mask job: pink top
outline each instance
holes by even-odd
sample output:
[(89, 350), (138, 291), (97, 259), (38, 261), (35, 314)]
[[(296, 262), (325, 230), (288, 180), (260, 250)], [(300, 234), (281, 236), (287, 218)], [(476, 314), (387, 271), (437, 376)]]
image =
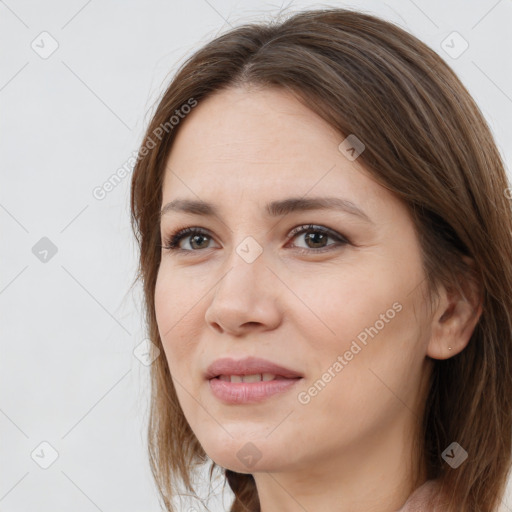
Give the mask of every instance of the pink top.
[[(446, 508), (447, 498), (441, 494), (441, 483), (437, 480), (427, 480), (424, 484), (417, 488), (409, 497), (404, 505), (398, 510), (395, 512), (445, 512)], [(508, 512), (512, 510), (502, 501), (495, 512)]]
[(395, 512), (443, 512), (443, 508), (441, 504), (435, 502), (436, 495), (438, 495), (440, 486), (439, 482), (435, 480), (427, 480), (424, 484), (417, 488), (409, 497), (403, 507)]

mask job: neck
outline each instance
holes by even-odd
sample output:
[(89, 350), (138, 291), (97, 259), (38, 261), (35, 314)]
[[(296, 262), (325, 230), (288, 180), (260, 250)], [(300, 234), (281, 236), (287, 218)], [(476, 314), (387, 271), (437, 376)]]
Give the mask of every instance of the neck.
[[(272, 512), (276, 510), (283, 512), (318, 512), (328, 510), (334, 512), (395, 512), (401, 508), (415, 488), (426, 480), (426, 470), (422, 467), (419, 475), (415, 470), (419, 462), (413, 443), (413, 436), (404, 420), (390, 428), (380, 430), (356, 444), (352, 443), (338, 453), (318, 454), (317, 460), (310, 460), (287, 471), (254, 473), (260, 504), (260, 512)], [(410, 440), (404, 444), (404, 439)]]

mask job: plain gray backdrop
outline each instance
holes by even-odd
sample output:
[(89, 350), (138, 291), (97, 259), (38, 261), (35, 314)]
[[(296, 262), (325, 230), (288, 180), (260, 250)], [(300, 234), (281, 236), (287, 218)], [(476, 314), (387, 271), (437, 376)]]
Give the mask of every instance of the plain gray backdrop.
[[(135, 274), (137, 255), (129, 224), (130, 158), (137, 150), (154, 105), (178, 67), (188, 55), (215, 36), (241, 23), (267, 19), (286, 7), (288, 12), (333, 5), (364, 10), (397, 23), (433, 48), (451, 65), (477, 102), (489, 122), (508, 169), (512, 156), (512, 2), (508, 0), (404, 0), (313, 3), (295, 0), (284, 4), (253, 0), (127, 1), (74, 0), (65, 1), (0, 0), (0, 130), (1, 158), (0, 215), (1, 237), (0, 308), (1, 342), (0, 377), (0, 511), (109, 512), (158, 511), (159, 507), (146, 456), (145, 432), (147, 416), (149, 366), (144, 359), (144, 331), (139, 288), (129, 289)], [(209, 503), (195, 500), (180, 506), (180, 510), (226, 510), (232, 494), (220, 495), (220, 486)], [(116, 187), (103, 194), (97, 190), (124, 165), (125, 176)], [(201, 485), (203, 499), (208, 491)]]

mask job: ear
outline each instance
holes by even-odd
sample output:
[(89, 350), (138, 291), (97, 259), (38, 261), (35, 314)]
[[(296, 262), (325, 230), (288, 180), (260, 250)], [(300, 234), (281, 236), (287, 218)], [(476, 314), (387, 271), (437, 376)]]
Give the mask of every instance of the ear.
[[(440, 287), (438, 305), (432, 318), (431, 331), (431, 337), (427, 349), (427, 355), (435, 359), (447, 359), (461, 352), (467, 345), (469, 341), (482, 312), (482, 295), (480, 287), (476, 281), (468, 276), (460, 284), (460, 291), (455, 288), (448, 289), (443, 286)], [(473, 262), (470, 258), (463, 258), (473, 268)]]

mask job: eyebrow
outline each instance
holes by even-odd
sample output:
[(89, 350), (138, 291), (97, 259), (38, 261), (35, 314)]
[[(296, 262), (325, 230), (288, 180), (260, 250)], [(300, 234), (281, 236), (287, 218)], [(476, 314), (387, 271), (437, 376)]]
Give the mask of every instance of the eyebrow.
[[(349, 200), (336, 197), (315, 197), (309, 198), (297, 197), (293, 197), (282, 200), (274, 201), (267, 204), (265, 208), (266, 214), (271, 217), (280, 217), (288, 214), (294, 212), (314, 210), (323, 210), (332, 209), (342, 211), (358, 217), (369, 223), (373, 223), (366, 213)], [(164, 205), (160, 213), (160, 217), (171, 212), (183, 212), (198, 215), (220, 217), (219, 212), (216, 206), (210, 203), (200, 200), (180, 199), (176, 199)]]

